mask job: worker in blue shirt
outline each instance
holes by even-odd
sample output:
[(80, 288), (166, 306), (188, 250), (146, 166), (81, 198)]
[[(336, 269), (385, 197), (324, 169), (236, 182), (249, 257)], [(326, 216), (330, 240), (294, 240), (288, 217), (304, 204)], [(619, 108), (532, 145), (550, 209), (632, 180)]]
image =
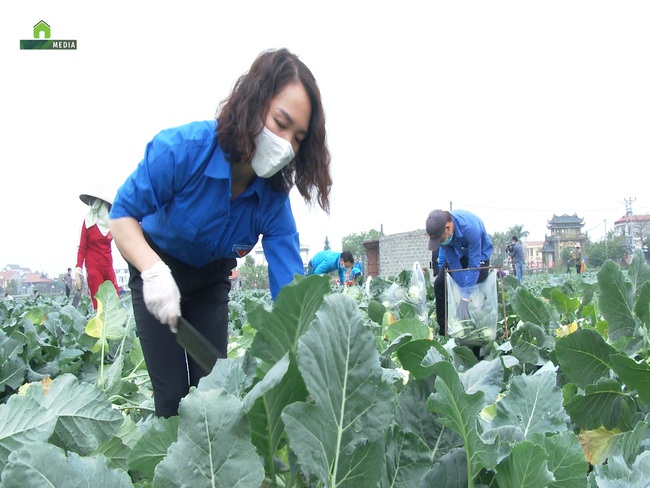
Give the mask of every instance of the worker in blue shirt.
[(446, 335), (446, 323), (445, 270), (467, 270), (450, 273), (452, 277), (460, 287), (462, 291), (462, 295), (458, 310), (459, 320), (469, 320), (469, 297), (475, 285), (487, 279), (489, 272), (489, 262), (493, 249), (492, 243), (481, 219), (471, 212), (463, 210), (444, 211), (438, 209), (430, 212), (426, 222), (426, 229), (429, 236), (429, 249), (434, 253), (438, 250), (438, 259), (439, 271), (434, 281), (434, 289), (436, 301), (436, 314), (440, 335)]
[(363, 265), (360, 261), (356, 261), (352, 267), (349, 271), (348, 277), (346, 283), (348, 285), (358, 284), (361, 282), (363, 274)]
[(302, 274), (299, 238), (288, 195), (294, 184), (307, 202), (315, 198), (322, 209), (329, 213), (330, 173), (330, 154), (326, 142), (325, 121), (319, 88), (311, 72), (296, 55), (284, 49), (261, 52), (246, 74), (239, 78), (230, 94), (219, 106), (216, 120), (193, 123), (161, 131), (146, 147), (144, 158), (119, 189), (110, 212), (110, 227), (115, 243), (129, 265), (132, 299), (137, 328), (153, 389), (156, 415), (166, 417), (176, 415), (181, 398), (207, 374), (177, 343), (174, 336), (178, 319), (182, 315), (222, 352), (227, 352), (229, 277), (239, 258), (247, 255), (261, 236), (268, 267), (271, 294), (275, 300), (281, 287), (291, 282), (296, 274)]
[(354, 266), (354, 258), (351, 252), (347, 251), (340, 252), (329, 250), (323, 250), (314, 255), (308, 265), (307, 274), (327, 274), (337, 270), (340, 284), (346, 284), (346, 272)]

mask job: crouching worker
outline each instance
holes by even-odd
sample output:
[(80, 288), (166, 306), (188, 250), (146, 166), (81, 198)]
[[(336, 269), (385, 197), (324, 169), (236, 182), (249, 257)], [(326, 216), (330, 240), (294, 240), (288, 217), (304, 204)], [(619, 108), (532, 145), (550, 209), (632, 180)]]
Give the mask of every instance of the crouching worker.
[[(489, 274), (489, 263), (493, 248), (490, 238), (481, 219), (473, 213), (463, 210), (445, 211), (438, 209), (431, 211), (426, 221), (426, 230), (429, 236), (429, 243), (428, 247), (434, 254), (438, 251), (438, 260), (439, 270), (434, 281), (434, 288), (436, 304), (436, 314), (440, 335), (447, 335), (447, 317), (445, 289), (445, 270), (451, 271), (451, 276), (463, 291), (458, 307), (457, 313), (459, 320), (471, 320), (469, 312), (469, 296), (475, 285), (486, 280)], [(480, 348), (473, 348), (475, 355), (479, 357)]]

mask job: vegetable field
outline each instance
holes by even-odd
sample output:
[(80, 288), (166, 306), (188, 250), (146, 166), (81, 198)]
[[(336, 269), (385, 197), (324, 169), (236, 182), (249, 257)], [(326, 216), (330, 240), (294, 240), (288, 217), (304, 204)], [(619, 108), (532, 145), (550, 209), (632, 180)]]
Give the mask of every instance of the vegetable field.
[(376, 279), (361, 287), (331, 288), (328, 276), (299, 277), (272, 303), (267, 292), (232, 292), (230, 311), (231, 338), (228, 356), (183, 399), (177, 418), (154, 418), (150, 385), (128, 299), (121, 301), (106, 283), (98, 290), (99, 312), (85, 315), (62, 299), (0, 302), (0, 487), (332, 487), (498, 487), (505, 488), (650, 487), (650, 269), (639, 254), (626, 271), (608, 260), (596, 274), (536, 276), (521, 285), (511, 276), (498, 283), (499, 327), (496, 340), (484, 348), (484, 358), (479, 362), (469, 348), (436, 334), (432, 286), (427, 277), (425, 305), (411, 287), (411, 270), (391, 279)]

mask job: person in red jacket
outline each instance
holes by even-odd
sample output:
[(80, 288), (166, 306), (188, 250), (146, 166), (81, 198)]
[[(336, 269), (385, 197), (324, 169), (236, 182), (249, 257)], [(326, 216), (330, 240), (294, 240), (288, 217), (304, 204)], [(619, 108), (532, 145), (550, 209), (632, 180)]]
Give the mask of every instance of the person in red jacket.
[(77, 257), (77, 262), (75, 272), (75, 285), (80, 290), (83, 284), (82, 275), (82, 269), (85, 263), (88, 286), (92, 301), (93, 308), (97, 310), (96, 294), (100, 285), (108, 280), (112, 282), (119, 297), (119, 290), (113, 264), (111, 244), (113, 239), (108, 226), (108, 214), (114, 198), (100, 185), (93, 192), (79, 195), (81, 200), (90, 207), (82, 225), (81, 234)]

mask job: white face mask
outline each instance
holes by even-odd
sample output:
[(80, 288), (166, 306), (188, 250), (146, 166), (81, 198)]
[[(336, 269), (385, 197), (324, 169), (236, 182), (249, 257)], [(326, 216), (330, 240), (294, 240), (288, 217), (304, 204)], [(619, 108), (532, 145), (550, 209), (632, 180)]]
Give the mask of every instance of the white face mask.
[(257, 176), (264, 178), (269, 178), (279, 171), (292, 161), (295, 155), (292, 146), (290, 142), (278, 136), (265, 127), (257, 136), (255, 141), (256, 151), (251, 163), (251, 165)]

